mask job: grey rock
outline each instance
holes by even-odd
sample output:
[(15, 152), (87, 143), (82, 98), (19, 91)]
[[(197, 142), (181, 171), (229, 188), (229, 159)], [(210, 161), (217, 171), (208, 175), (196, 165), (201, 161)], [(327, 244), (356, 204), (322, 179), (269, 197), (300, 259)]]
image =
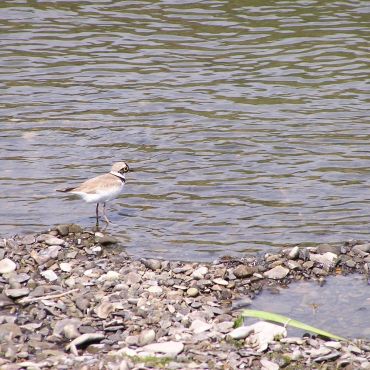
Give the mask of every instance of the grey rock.
[(63, 236), (63, 237), (68, 235), (70, 231), (69, 230), (69, 225), (67, 224), (61, 224), (56, 227), (56, 229), (59, 235)]
[(285, 268), (282, 266), (277, 266), (273, 268), (272, 269), (265, 272), (264, 271), (264, 276), (268, 278), (276, 280), (281, 279), (282, 279), (288, 275), (289, 271), (289, 269)]
[(0, 293), (0, 308), (4, 308), (6, 307), (15, 305), (15, 302), (5, 295), (6, 294)]
[(212, 325), (205, 322), (197, 319), (198, 320), (194, 320), (191, 325), (190, 328), (194, 333), (194, 334), (198, 334), (207, 331), (212, 328)]
[(19, 326), (13, 323), (6, 323), (0, 325), (0, 341), (5, 340), (11, 340), (15, 337), (18, 337), (22, 335), (22, 332)]
[(120, 241), (119, 240), (113, 237), (108, 235), (103, 235), (105, 236), (97, 236), (95, 239), (97, 243), (99, 243), (104, 246), (107, 245), (116, 244)]
[(337, 254), (335, 254), (331, 252), (327, 252), (323, 254), (310, 254), (310, 259), (313, 263), (314, 262), (321, 264), (325, 269), (329, 269), (335, 266), (336, 261), (338, 257)]
[(83, 232), (82, 226), (81, 228), (80, 226), (75, 224), (71, 224), (70, 226), (69, 224), (69, 233), (75, 234), (79, 234)]
[(8, 258), (6, 258), (1, 260), (0, 261), (0, 274), (6, 274), (12, 272), (16, 270), (16, 265), (13, 261)]
[(51, 282), (54, 281), (55, 281), (59, 278), (58, 277), (55, 273), (54, 271), (50, 270), (46, 270), (42, 272), (41, 271), (41, 275), (47, 280)]
[(208, 268), (204, 266), (201, 266), (194, 270), (191, 275), (194, 279), (199, 280), (203, 279), (204, 277), (208, 272)]
[(261, 370), (279, 370), (279, 365), (273, 362), (263, 358), (263, 359), (260, 360), (261, 366), (262, 364)]
[(87, 333), (81, 335), (75, 339), (69, 344), (66, 346), (66, 350), (70, 350), (74, 355), (78, 356), (78, 354), (77, 347), (87, 343), (96, 342), (98, 342), (104, 339), (104, 335), (100, 333)]
[(319, 254), (323, 254), (328, 252), (333, 253), (337, 255), (341, 254), (341, 246), (339, 245), (323, 244), (321, 244), (317, 246), (316, 252)]
[(29, 288), (25, 287), (26, 288), (12, 289), (7, 289), (6, 288), (5, 293), (8, 297), (15, 298), (19, 298), (28, 295), (30, 291)]

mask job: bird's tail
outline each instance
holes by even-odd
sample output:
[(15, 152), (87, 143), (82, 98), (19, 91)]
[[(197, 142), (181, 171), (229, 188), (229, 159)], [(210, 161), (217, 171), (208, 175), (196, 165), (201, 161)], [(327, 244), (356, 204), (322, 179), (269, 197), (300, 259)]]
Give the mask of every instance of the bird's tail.
[(69, 187), (71, 188), (60, 189), (56, 189), (57, 192), (62, 192), (66, 193), (64, 192), (69, 192), (75, 189), (74, 187)]

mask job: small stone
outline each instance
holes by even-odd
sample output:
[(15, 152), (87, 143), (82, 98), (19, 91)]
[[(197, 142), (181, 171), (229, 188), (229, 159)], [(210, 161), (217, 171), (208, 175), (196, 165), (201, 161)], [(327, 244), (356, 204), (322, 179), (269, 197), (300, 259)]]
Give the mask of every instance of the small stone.
[(294, 260), (299, 258), (300, 251), (298, 246), (293, 247), (290, 251), (289, 250), (288, 257), (289, 259)]
[(266, 276), (268, 278), (276, 280), (281, 279), (282, 279), (288, 275), (289, 271), (289, 269), (285, 268), (282, 266), (277, 266), (273, 268), (272, 269), (265, 272), (264, 271), (264, 276)]
[(104, 245), (117, 244), (119, 242), (118, 239), (115, 238), (111, 236), (107, 235), (100, 237), (99, 236), (95, 238), (96, 242), (99, 243), (104, 246)]
[(98, 279), (98, 281), (113, 281), (120, 280), (122, 278), (121, 274), (115, 271), (110, 270), (105, 274), (101, 275)]
[(193, 287), (192, 287), (188, 289), (186, 293), (189, 297), (195, 297), (199, 295), (199, 290), (197, 288)]
[(152, 329), (148, 329), (150, 330), (145, 330), (140, 333), (138, 340), (138, 344), (141, 346), (147, 345), (153, 342), (155, 338), (155, 331)]
[(0, 274), (4, 274), (12, 272), (16, 270), (16, 265), (13, 261), (8, 258), (6, 258), (1, 260), (0, 261)]
[(69, 225), (65, 224), (61, 224), (63, 225), (58, 225), (56, 228), (57, 232), (58, 230), (59, 235), (63, 236), (67, 236), (69, 233)]
[(139, 283), (141, 281), (141, 277), (138, 273), (132, 272), (130, 272), (126, 275), (124, 275), (124, 278), (128, 285), (133, 285)]
[(8, 297), (15, 298), (19, 298), (28, 295), (30, 291), (29, 288), (28, 288), (24, 287), (26, 288), (12, 289), (7, 289), (6, 288), (5, 293)]
[(58, 238), (54, 236), (49, 236), (45, 238), (45, 243), (50, 246), (60, 246), (64, 244), (66, 242), (62, 239)]
[(196, 271), (195, 269), (191, 275), (194, 279), (199, 280), (204, 278), (204, 277), (208, 272), (208, 268), (204, 266), (201, 266), (196, 269)]
[(365, 243), (367, 244), (362, 244), (354, 246), (352, 250), (352, 251), (356, 252), (355, 253), (360, 251), (361, 252), (370, 253), (370, 243)]
[(161, 261), (153, 259), (142, 259), (141, 262), (148, 268), (154, 271), (156, 270), (160, 270), (162, 265), (161, 262)]
[(161, 287), (157, 286), (151, 286), (147, 289), (150, 293), (154, 294), (159, 295), (163, 293), (163, 289)]
[(347, 260), (345, 263), (346, 266), (350, 268), (352, 268), (356, 267), (356, 262), (354, 260), (350, 259), (351, 260)]
[(95, 312), (99, 318), (103, 319), (107, 319), (112, 312), (114, 312), (115, 308), (113, 304), (111, 302), (107, 301), (103, 301), (100, 305), (95, 308)]
[(228, 281), (225, 280), (221, 278), (215, 278), (217, 279), (213, 279), (213, 282), (218, 285), (226, 286), (228, 285)]
[(323, 344), (327, 347), (339, 350), (342, 346), (340, 342), (334, 341), (328, 341)]
[(252, 276), (256, 271), (257, 273), (257, 268), (245, 265), (238, 265), (233, 271), (234, 276), (240, 279)]
[(70, 272), (72, 271), (72, 267), (71, 264), (63, 262), (59, 264), (60, 269), (64, 272)]
[(340, 245), (322, 244), (317, 247), (316, 252), (319, 254), (324, 254), (328, 252), (338, 255), (341, 253), (341, 247)]
[(169, 357), (175, 357), (180, 353), (183, 351), (184, 347), (183, 343), (179, 342), (171, 341), (167, 341), (169, 342), (153, 343), (142, 347), (142, 350), (146, 352), (159, 353), (161, 353)]
[(195, 334), (199, 334), (203, 332), (208, 331), (211, 327), (212, 329), (212, 325), (205, 322), (197, 319), (198, 320), (194, 320), (191, 325), (190, 328), (194, 333)]
[(41, 271), (41, 275), (47, 280), (50, 281), (54, 281), (58, 279), (58, 277), (54, 271), (50, 270), (46, 270), (42, 272)]

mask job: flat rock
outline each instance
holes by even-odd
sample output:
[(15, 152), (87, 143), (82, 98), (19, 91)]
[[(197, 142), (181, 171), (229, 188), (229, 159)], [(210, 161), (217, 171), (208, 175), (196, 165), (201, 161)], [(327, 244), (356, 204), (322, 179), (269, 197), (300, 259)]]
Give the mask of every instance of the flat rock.
[(171, 357), (175, 357), (182, 352), (184, 348), (184, 344), (182, 342), (168, 341), (167, 342), (155, 343), (150, 344), (143, 347), (142, 348), (143, 351), (147, 352), (164, 354), (166, 356)]
[(0, 325), (0, 342), (3, 340), (7, 339), (10, 340), (15, 337), (18, 337), (22, 335), (22, 332), (19, 326), (13, 323), (6, 323)]
[(45, 238), (45, 243), (50, 246), (60, 246), (64, 244), (66, 242), (62, 239), (58, 238), (54, 236), (49, 236)]
[(329, 252), (338, 255), (341, 253), (341, 247), (340, 245), (322, 244), (320, 245), (318, 245), (316, 251), (319, 254), (323, 254)]
[(24, 245), (30, 245), (36, 242), (36, 239), (34, 235), (30, 234), (31, 235), (27, 235), (22, 238), (21, 243)]
[(150, 269), (154, 271), (156, 270), (160, 270), (162, 266), (162, 265), (161, 261), (153, 259), (142, 259), (141, 261), (144, 265), (145, 266)]
[(194, 334), (198, 334), (207, 331), (212, 328), (212, 325), (205, 322), (201, 320), (194, 320), (191, 325), (190, 328), (194, 333)]
[(70, 272), (72, 271), (72, 267), (70, 263), (63, 262), (59, 264), (60, 269), (64, 272)]
[(0, 293), (0, 308), (4, 308), (6, 307), (15, 305), (15, 302), (5, 295), (6, 294)]
[(56, 227), (57, 232), (58, 230), (59, 235), (63, 236), (67, 236), (68, 235), (70, 231), (69, 230), (69, 225), (67, 224), (61, 224)]
[(18, 298), (29, 295), (30, 289), (26, 287), (22, 288), (15, 289), (7, 289), (5, 290), (5, 294), (9, 297), (14, 298)]
[(4, 274), (12, 272), (16, 270), (16, 265), (13, 261), (8, 258), (3, 258), (5, 259), (0, 260), (0, 274)]
[(268, 278), (276, 280), (281, 279), (282, 279), (288, 275), (289, 271), (289, 269), (285, 268), (284, 267), (279, 265), (265, 272), (264, 271), (264, 276), (266, 276)]
[(41, 274), (45, 279), (51, 282), (57, 280), (58, 278), (58, 277), (54, 271), (50, 270), (44, 270), (46, 271), (42, 271)]

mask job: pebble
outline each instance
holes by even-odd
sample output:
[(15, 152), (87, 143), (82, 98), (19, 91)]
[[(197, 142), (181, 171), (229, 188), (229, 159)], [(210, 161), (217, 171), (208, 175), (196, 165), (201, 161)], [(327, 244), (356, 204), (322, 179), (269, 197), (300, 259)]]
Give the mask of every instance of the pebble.
[(61, 246), (66, 242), (62, 239), (58, 238), (54, 236), (49, 236), (45, 238), (45, 243), (50, 246)]
[(191, 275), (194, 279), (199, 280), (203, 279), (204, 277), (208, 272), (208, 268), (204, 266), (202, 266), (193, 271)]
[(159, 295), (163, 293), (163, 289), (161, 287), (157, 286), (151, 286), (147, 289), (150, 293), (154, 294)]
[(272, 269), (265, 272), (264, 271), (264, 276), (265, 276), (270, 279), (279, 280), (277, 279), (282, 279), (288, 275), (289, 271), (289, 269), (285, 268), (282, 266), (277, 266), (273, 268)]
[(218, 285), (227, 286), (229, 284), (228, 281), (225, 280), (221, 278), (215, 278), (217, 279), (213, 279), (213, 282)]
[(60, 268), (63, 272), (70, 272), (72, 271), (72, 267), (70, 263), (67, 263), (63, 262), (59, 264)]
[(199, 290), (197, 288), (193, 287), (192, 287), (188, 289), (186, 293), (188, 295), (186, 296), (193, 297), (197, 297), (199, 294)]
[(294, 260), (298, 258), (299, 258), (300, 251), (298, 246), (293, 247), (289, 252), (288, 255), (289, 259)]
[(151, 343), (155, 340), (155, 336), (156, 334), (154, 330), (153, 329), (149, 329), (141, 332), (139, 336), (138, 341), (139, 346), (143, 346), (147, 345)]
[(279, 370), (279, 365), (273, 362), (263, 358), (263, 359), (260, 360), (262, 366), (261, 369), (264, 370)]
[(96, 238), (96, 242), (99, 243), (104, 246), (112, 244), (117, 244), (119, 242), (118, 239), (115, 238), (111, 236), (105, 235), (103, 236), (97, 236)]
[(198, 334), (207, 331), (212, 328), (212, 325), (205, 322), (201, 320), (194, 320), (191, 325), (190, 328), (194, 333), (194, 334)]
[(58, 277), (54, 271), (50, 270), (46, 270), (42, 272), (41, 271), (41, 275), (46, 279), (51, 282), (54, 281), (55, 281), (59, 278)]
[(240, 279), (246, 278), (252, 276), (258, 270), (254, 267), (252, 267), (245, 265), (238, 265), (233, 271), (234, 276)]
[(310, 254), (310, 259), (312, 262), (316, 262), (322, 265), (325, 269), (329, 269), (333, 267), (334, 267), (337, 258), (338, 258), (337, 254), (331, 252), (327, 252), (323, 254)]
[(16, 265), (12, 260), (8, 258), (3, 258), (5, 259), (0, 260), (0, 274), (6, 274), (12, 272), (16, 270)]

